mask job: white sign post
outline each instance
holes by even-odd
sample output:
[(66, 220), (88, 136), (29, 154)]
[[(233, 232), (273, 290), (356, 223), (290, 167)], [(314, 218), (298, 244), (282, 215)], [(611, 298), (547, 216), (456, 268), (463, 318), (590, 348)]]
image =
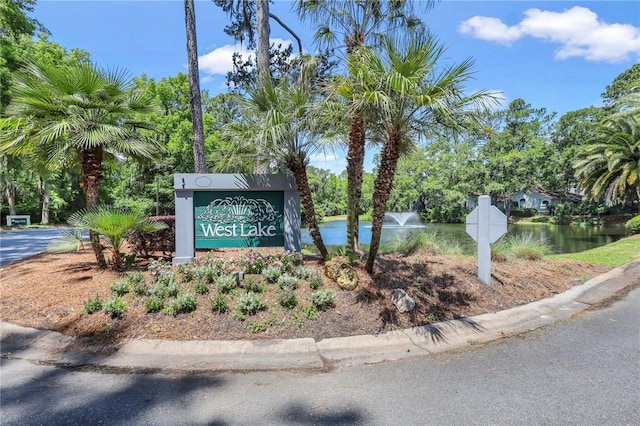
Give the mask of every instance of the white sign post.
[(491, 283), (491, 244), (495, 242), (507, 232), (507, 217), (501, 211), (491, 204), (491, 198), (487, 195), (483, 195), (479, 197), (477, 207), (473, 209), (466, 219), (466, 232), (477, 242), (478, 250), (478, 276), (481, 281), (488, 285)]

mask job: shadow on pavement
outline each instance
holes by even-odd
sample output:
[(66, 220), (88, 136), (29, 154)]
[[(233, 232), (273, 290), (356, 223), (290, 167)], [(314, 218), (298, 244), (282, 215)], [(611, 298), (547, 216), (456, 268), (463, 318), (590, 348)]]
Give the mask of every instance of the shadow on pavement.
[(320, 425), (347, 425), (366, 424), (368, 421), (365, 415), (360, 410), (353, 408), (349, 408), (339, 411), (329, 411), (328, 407), (321, 406), (315, 407), (309, 407), (300, 402), (289, 402), (278, 415), (279, 419), (282, 423), (307, 424)]

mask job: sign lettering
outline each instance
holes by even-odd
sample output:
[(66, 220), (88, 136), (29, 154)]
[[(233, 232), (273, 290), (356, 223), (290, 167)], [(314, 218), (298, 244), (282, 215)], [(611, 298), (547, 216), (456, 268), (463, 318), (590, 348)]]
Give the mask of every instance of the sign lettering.
[(247, 247), (270, 246), (284, 246), (284, 197), (283, 192), (273, 191), (250, 191), (244, 192), (216, 191), (214, 192), (195, 192), (194, 197), (195, 241), (195, 248)]

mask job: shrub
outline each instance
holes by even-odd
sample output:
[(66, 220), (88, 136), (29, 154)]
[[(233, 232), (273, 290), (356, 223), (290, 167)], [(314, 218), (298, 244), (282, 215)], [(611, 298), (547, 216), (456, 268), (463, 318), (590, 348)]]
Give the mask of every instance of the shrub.
[(318, 318), (318, 314), (317, 311), (313, 305), (309, 305), (311, 306), (307, 306), (304, 310), (304, 314), (305, 318), (310, 319), (316, 319)]
[(248, 315), (252, 315), (266, 308), (265, 302), (263, 300), (261, 296), (255, 293), (246, 293), (239, 296), (237, 302), (237, 307), (239, 311), (243, 314)]
[(177, 269), (180, 274), (185, 282), (190, 282), (196, 279), (197, 275), (197, 271), (198, 269), (196, 264), (190, 263), (184, 263), (179, 265)]
[(101, 310), (102, 310), (102, 307), (103, 303), (99, 296), (96, 295), (94, 298), (90, 299), (87, 300), (84, 305), (84, 311), (89, 314), (92, 314)]
[(175, 315), (183, 313), (188, 313), (194, 311), (196, 307), (196, 298), (194, 294), (187, 291), (183, 291), (177, 295), (175, 299), (171, 302), (170, 307), (173, 314)]
[(211, 308), (213, 312), (222, 313), (224, 313), (228, 311), (229, 307), (226, 299), (224, 295), (222, 294), (217, 294), (216, 297), (211, 300)]
[(259, 321), (251, 321), (249, 324), (249, 331), (253, 334), (267, 331), (268, 328), (275, 322), (273, 318), (261, 322)]
[(282, 264), (283, 270), (287, 271), (291, 270), (296, 266), (301, 265), (303, 259), (302, 254), (294, 251), (288, 251), (288, 250), (283, 252), (283, 253), (279, 255), (279, 260)]
[(625, 225), (626, 228), (631, 235), (640, 233), (640, 215), (637, 215), (631, 219), (626, 222)]
[(162, 282), (155, 285), (151, 291), (152, 294), (161, 299), (169, 297), (174, 297), (178, 294), (179, 290), (178, 284), (174, 280), (166, 283)]
[(201, 294), (199, 295), (205, 294), (209, 292), (209, 288), (208, 287), (205, 283), (199, 282), (195, 284), (194, 289), (196, 294)]
[(144, 296), (148, 294), (148, 287), (146, 282), (145, 282), (143, 274), (139, 272), (127, 274), (126, 279), (130, 286), (130, 290), (133, 294)]
[(203, 265), (206, 265), (212, 268), (216, 275), (225, 275), (232, 274), (236, 268), (235, 262), (231, 259), (227, 260), (215, 257), (210, 253), (202, 258)]
[(312, 294), (312, 301), (315, 306), (320, 310), (324, 310), (332, 306), (334, 301), (334, 293), (329, 290), (324, 291), (317, 291)]
[(232, 275), (222, 275), (216, 278), (215, 283), (220, 292), (224, 293), (228, 293), (232, 290), (237, 287), (237, 281), (236, 276)]
[(286, 309), (292, 309), (298, 304), (294, 290), (283, 290), (279, 292), (278, 297), (279, 304)]
[(266, 292), (266, 286), (255, 280), (251, 279), (252, 280), (248, 280), (245, 286), (246, 291), (249, 292), (257, 293), (261, 294)]
[(263, 274), (268, 283), (276, 283), (278, 280), (282, 275), (282, 271), (280, 267), (272, 265), (269, 266), (268, 266), (263, 270)]
[(243, 255), (239, 260), (240, 265), (244, 270), (248, 274), (260, 274), (265, 266), (265, 259), (258, 253), (254, 250), (249, 250), (243, 254)]
[(293, 270), (293, 275), (299, 279), (308, 280), (316, 276), (316, 272), (315, 268), (309, 266), (305, 266), (299, 265), (300, 266), (296, 266)]
[(163, 260), (157, 260), (155, 259), (150, 261), (147, 268), (151, 275), (155, 276), (170, 272), (173, 270), (170, 264)]
[(292, 290), (296, 289), (298, 286), (298, 282), (299, 280), (295, 277), (288, 275), (282, 275), (277, 281), (277, 285), (278, 285), (280, 289), (285, 290), (285, 289)]
[(121, 296), (129, 292), (129, 284), (125, 281), (116, 281), (111, 285), (111, 289), (117, 296)]
[(208, 264), (203, 265), (199, 265), (194, 267), (194, 274), (197, 279), (208, 284), (213, 284), (220, 275), (219, 271), (213, 266)]
[(104, 242), (104, 248), (112, 251), (112, 256), (110, 260), (114, 268), (118, 270), (122, 269), (122, 251), (126, 241), (137, 228), (149, 232), (159, 231), (167, 226), (163, 223), (148, 219), (141, 212), (110, 206), (100, 206), (91, 210), (82, 210), (71, 215), (68, 220), (71, 225), (78, 228), (85, 228), (102, 235), (102, 239)]
[(165, 224), (167, 228), (154, 232), (148, 232), (143, 228), (134, 230), (129, 237), (129, 242), (134, 252), (140, 256), (148, 257), (155, 252), (161, 252), (165, 255), (170, 255), (175, 247), (175, 216), (155, 216), (148, 219)]
[(548, 223), (552, 222), (552, 218), (549, 216), (535, 216), (531, 218), (530, 221), (534, 223)]
[(510, 213), (512, 217), (532, 217), (536, 215), (538, 213), (536, 209), (532, 208), (518, 208), (517, 209), (513, 209)]
[(111, 298), (104, 303), (103, 308), (104, 312), (110, 314), (112, 318), (120, 318), (126, 309), (126, 305), (123, 300), (116, 296), (116, 297)]
[(317, 275), (316, 276), (312, 278), (309, 280), (309, 284), (311, 289), (316, 290), (321, 287), (323, 283), (323, 279), (321, 276)]
[(147, 312), (156, 312), (161, 311), (164, 307), (164, 301), (156, 296), (151, 296), (153, 297), (146, 298), (145, 301), (145, 305)]
[(143, 282), (135, 283), (132, 287), (130, 291), (136, 295), (141, 296), (145, 296), (149, 294), (149, 290), (148, 286), (146, 282), (142, 281)]

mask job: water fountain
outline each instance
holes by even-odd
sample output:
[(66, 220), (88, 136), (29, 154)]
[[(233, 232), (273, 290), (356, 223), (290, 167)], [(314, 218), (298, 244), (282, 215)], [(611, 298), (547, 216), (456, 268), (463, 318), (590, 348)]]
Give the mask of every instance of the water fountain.
[(415, 212), (386, 212), (385, 217), (383, 222), (383, 226), (400, 227), (422, 227), (426, 226), (422, 223), (420, 216)]

